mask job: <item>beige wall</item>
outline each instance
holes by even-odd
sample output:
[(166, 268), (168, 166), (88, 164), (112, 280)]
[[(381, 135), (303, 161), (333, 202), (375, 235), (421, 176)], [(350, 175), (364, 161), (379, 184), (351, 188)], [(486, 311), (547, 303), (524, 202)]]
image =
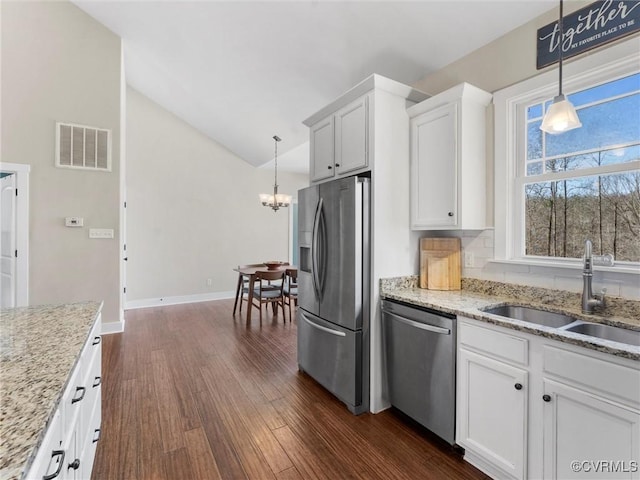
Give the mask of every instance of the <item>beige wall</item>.
[[(127, 266), (127, 303), (146, 300), (150, 303), (161, 298), (213, 294), (227, 294), (235, 289), (237, 274), (231, 270), (239, 264), (288, 258), (288, 230), (289, 208), (274, 212), (260, 204), (258, 194), (273, 190), (274, 169), (256, 169), (135, 90), (127, 88), (127, 250), (129, 260)], [(279, 172), (279, 192), (293, 194), (309, 183), (306, 175)], [(265, 151), (265, 160), (271, 158), (273, 151)], [(212, 278), (212, 286), (207, 286), (207, 278)]]
[[(30, 304), (74, 302), (85, 300), (104, 300), (103, 322), (119, 321), (120, 304), (119, 287), (119, 155), (120, 89), (120, 39), (69, 2), (2, 2), (2, 79), (2, 135), (1, 161), (31, 165), (30, 204)], [(75, 123), (111, 129), (113, 134), (113, 171), (109, 173), (54, 168), (55, 121)], [(89, 227), (114, 228), (115, 240), (88, 240)], [(84, 228), (68, 228), (63, 225), (65, 216), (84, 217)]]
[[(463, 57), (440, 70), (427, 75), (412, 85), (432, 96), (462, 82), (470, 83), (489, 92), (493, 92), (519, 82), (543, 72), (557, 67), (551, 66), (541, 70), (536, 70), (536, 41), (537, 29), (558, 19), (558, 8), (556, 7), (546, 13), (527, 23), (509, 32), (503, 36)], [(566, 15), (593, 2), (589, 0), (566, 1), (564, 5), (564, 14)]]

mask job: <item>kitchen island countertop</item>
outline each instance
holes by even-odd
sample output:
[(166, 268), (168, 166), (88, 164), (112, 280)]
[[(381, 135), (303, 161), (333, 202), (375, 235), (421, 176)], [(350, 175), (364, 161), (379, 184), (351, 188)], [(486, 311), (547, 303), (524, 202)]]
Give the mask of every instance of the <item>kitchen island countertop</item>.
[[(402, 277), (391, 279), (382, 279), (380, 283), (380, 296), (384, 298), (475, 319), (496, 325), (572, 344), (634, 360), (640, 360), (640, 347), (582, 335), (571, 332), (487, 313), (482, 309), (507, 303), (533, 307), (549, 311), (566, 313), (580, 320), (619, 326), (640, 332), (640, 319), (635, 313), (638, 302), (621, 300), (616, 307), (616, 316), (585, 315), (580, 312), (580, 304), (572, 299), (575, 294), (538, 288), (479, 281), (471, 279), (463, 279), (463, 289), (458, 291), (440, 291), (417, 288), (417, 277)], [(484, 288), (487, 284), (496, 288)]]
[(21, 478), (29, 468), (42, 441), (82, 349), (102, 307), (102, 302), (84, 302), (64, 305), (44, 305), (0, 310), (0, 480)]

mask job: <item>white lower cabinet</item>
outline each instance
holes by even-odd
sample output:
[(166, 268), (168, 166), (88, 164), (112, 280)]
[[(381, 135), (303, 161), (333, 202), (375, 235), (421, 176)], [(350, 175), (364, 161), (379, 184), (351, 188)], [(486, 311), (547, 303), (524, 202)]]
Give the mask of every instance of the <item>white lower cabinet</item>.
[(603, 477), (615, 479), (638, 478), (638, 474), (640, 445), (638, 435), (640, 431), (640, 416), (638, 412), (614, 403), (585, 391), (550, 380), (544, 379), (544, 388), (546, 403), (544, 407), (543, 455), (544, 459), (544, 477), (550, 479), (565, 479), (591, 477)]
[(34, 462), (24, 478), (31, 480), (90, 480), (101, 424), (101, 319), (99, 313), (95, 324), (68, 380), (67, 385), (45, 434), (44, 440), (37, 452)]
[(527, 401), (525, 386), (527, 382), (527, 371), (461, 348), (458, 353), (458, 384), (461, 388), (458, 398), (460, 417), (457, 443), (482, 456), (488, 458), (502, 470), (519, 479), (523, 478), (524, 472)]
[(494, 478), (535, 479), (608, 478), (640, 479), (640, 362), (496, 326), (480, 321), (458, 317), (457, 395), (456, 442), (465, 448), (465, 459)]

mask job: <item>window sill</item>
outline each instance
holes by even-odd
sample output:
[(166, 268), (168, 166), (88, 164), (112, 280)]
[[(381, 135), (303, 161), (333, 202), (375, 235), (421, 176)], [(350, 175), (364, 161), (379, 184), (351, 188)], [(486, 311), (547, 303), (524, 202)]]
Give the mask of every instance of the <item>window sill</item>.
[[(583, 265), (581, 260), (537, 259), (492, 259), (487, 263), (510, 265), (524, 265), (534, 267), (553, 268), (578, 271), (582, 271)], [(611, 267), (607, 266), (594, 266), (592, 270), (597, 271), (636, 275), (640, 276), (640, 265), (636, 265), (628, 263), (619, 263)]]

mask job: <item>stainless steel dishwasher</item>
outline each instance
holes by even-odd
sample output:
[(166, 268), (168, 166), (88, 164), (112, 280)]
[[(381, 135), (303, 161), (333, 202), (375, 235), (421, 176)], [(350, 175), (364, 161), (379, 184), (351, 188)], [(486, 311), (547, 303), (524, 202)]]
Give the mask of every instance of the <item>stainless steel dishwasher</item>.
[(383, 299), (382, 304), (385, 354), (389, 399), (392, 405), (453, 445), (455, 434), (455, 396), (456, 316)]

